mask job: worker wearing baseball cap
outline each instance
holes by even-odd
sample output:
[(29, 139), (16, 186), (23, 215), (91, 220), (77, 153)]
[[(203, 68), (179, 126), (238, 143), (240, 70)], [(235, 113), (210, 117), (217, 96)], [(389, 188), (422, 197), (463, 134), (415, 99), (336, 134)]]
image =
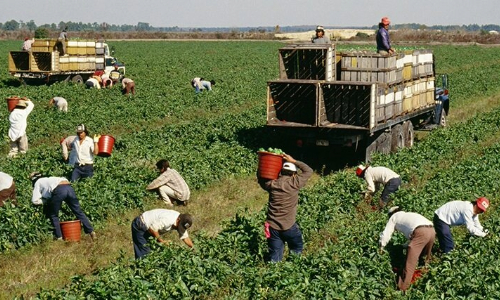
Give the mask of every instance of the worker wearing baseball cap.
[(425, 262), (428, 263), (431, 257), (431, 251), (434, 244), (436, 234), (432, 222), (423, 216), (417, 213), (403, 211), (398, 205), (389, 209), (389, 219), (384, 230), (380, 235), (379, 245), (382, 250), (388, 244), (395, 230), (403, 233), (408, 240), (405, 266), (398, 275), (398, 288), (403, 291), (407, 290), (410, 285), (421, 254), (426, 254)]
[(395, 52), (394, 51), (391, 47), (390, 39), (389, 35), (388, 30), (390, 23), (390, 21), (388, 17), (383, 17), (380, 22), (376, 37), (377, 47), (377, 52), (382, 55), (387, 55), (392, 54)]
[(315, 32), (316, 32), (315, 37), (313, 37), (311, 41), (312, 43), (323, 44), (329, 44), (331, 43), (329, 37), (326, 35), (325, 34), (324, 27), (322, 26), (317, 26)]
[[(283, 164), (280, 176), (274, 180), (269, 180), (262, 178), (258, 178), (259, 185), (269, 193), (269, 199), (267, 217), (265, 224), (265, 232), (268, 244), (269, 256), (270, 261), (274, 262), (278, 262), (282, 260), (286, 242), (291, 253), (297, 254), (301, 254), (303, 247), (303, 240), (301, 231), (296, 221), (296, 217), (300, 188), (304, 187), (307, 181), (313, 175), (313, 171), (305, 162), (298, 161), (289, 155), (284, 154), (283, 158), (286, 162)], [(297, 172), (300, 168), (300, 173)]]
[(454, 242), (451, 234), (450, 227), (453, 226), (465, 225), (470, 234), (475, 236), (482, 237), (486, 236), (489, 232), (479, 223), (479, 215), (486, 211), (490, 204), (488, 199), (484, 197), (480, 197), (474, 201), (451, 201), (443, 205), (435, 211), (433, 221), (436, 231), (439, 243), (439, 246), (443, 253), (447, 253), (454, 249)]
[(398, 190), (401, 184), (401, 180), (399, 175), (390, 169), (385, 167), (375, 167), (359, 165), (356, 170), (356, 175), (361, 178), (364, 178), (367, 184), (367, 190), (365, 193), (365, 201), (371, 202), (372, 197), (375, 192), (378, 185), (383, 185), (384, 187), (379, 202), (380, 209), (384, 208), (390, 200), (389, 196)]

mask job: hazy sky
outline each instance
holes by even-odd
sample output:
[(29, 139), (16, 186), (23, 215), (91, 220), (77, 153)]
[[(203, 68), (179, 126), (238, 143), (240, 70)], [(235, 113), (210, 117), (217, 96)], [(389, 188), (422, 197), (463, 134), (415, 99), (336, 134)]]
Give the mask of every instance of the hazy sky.
[(65, 0), (34, 0), (12, 1), (3, 0), (3, 4), (0, 10), (0, 23), (12, 20), (27, 22), (33, 19), (37, 25), (73, 21), (71, 22), (122, 24), (135, 25), (139, 22), (146, 22), (155, 27), (242, 27), (308, 25), (341, 26), (371, 26), (377, 24), (383, 16), (388, 16), (393, 23), (419, 23), (427, 25), (439, 25), (500, 24), (500, 0), (413, 0), (386, 0), (382, 1), (368, 0), (314, 0), (310, 1), (298, 0), (185, 0), (178, 1), (160, 0), (102, 0), (98, 1), (90, 0), (85, 1)]

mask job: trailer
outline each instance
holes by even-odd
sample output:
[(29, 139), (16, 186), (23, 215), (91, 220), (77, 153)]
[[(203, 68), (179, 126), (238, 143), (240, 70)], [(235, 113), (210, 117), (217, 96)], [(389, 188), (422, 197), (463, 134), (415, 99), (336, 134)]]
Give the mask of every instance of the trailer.
[[(437, 123), (443, 125), (448, 111), (448, 94), (446, 89), (440, 89), (440, 94), (436, 92), (433, 53), (428, 50), (413, 51), (386, 56), (367, 51), (345, 52), (336, 52), (333, 45), (301, 44), (282, 47), (279, 52), (280, 79), (267, 82), (267, 119), (266, 126), (279, 136), (283, 148), (296, 147), (347, 147), (358, 153), (363, 160), (370, 161), (373, 152), (390, 153), (406, 147), (411, 147), (414, 142), (414, 129)], [(441, 81), (446, 82), (446, 76)]]
[[(114, 57), (112, 55), (107, 44), (101, 41), (87, 41), (79, 40), (59, 41), (56, 39), (35, 40), (30, 51), (10, 51), (8, 59), (9, 65), (9, 73), (20, 80), (25, 83), (37, 82), (72, 81), (78, 83), (84, 82), (97, 71), (101, 71), (107, 74), (114, 69), (114, 65), (118, 65), (120, 72), (125, 73), (125, 66)], [(61, 43), (65, 43), (66, 53), (63, 55)]]

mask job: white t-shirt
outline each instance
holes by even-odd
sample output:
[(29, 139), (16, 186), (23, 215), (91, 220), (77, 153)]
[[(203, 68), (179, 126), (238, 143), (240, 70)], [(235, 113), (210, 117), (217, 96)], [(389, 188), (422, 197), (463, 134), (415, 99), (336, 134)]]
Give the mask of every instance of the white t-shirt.
[(30, 101), (26, 101), (27, 107), (23, 109), (14, 109), (10, 114), (9, 118), (10, 126), (9, 130), (8, 135), (11, 141), (15, 141), (25, 134), (26, 134), (27, 122), (27, 118), (33, 109), (35, 105)]
[(63, 181), (69, 181), (63, 177), (45, 177), (37, 180), (33, 188), (32, 203), (36, 205), (41, 205), (44, 203), (42, 199), (51, 199), (53, 190)]
[[(162, 233), (170, 231), (176, 223), (178, 217), (179, 217), (180, 213), (174, 210), (162, 209), (152, 209), (154, 210), (147, 211), (142, 214), (142, 218), (146, 226), (151, 229), (158, 232)], [(189, 238), (187, 229), (182, 236), (179, 234), (180, 240), (184, 239)]]
[(440, 220), (451, 226), (456, 226), (465, 224), (467, 229), (470, 234), (481, 237), (486, 236), (486, 234), (483, 230), (483, 228), (479, 221), (478, 215), (473, 215), (473, 204), (469, 201), (457, 201), (449, 201), (436, 210), (435, 213), (438, 216)]
[(77, 164), (93, 164), (93, 160), (94, 154), (93, 155), (94, 147), (94, 143), (92, 138), (86, 136), (81, 145), (78, 136), (71, 145), (71, 150), (68, 163), (71, 165)]

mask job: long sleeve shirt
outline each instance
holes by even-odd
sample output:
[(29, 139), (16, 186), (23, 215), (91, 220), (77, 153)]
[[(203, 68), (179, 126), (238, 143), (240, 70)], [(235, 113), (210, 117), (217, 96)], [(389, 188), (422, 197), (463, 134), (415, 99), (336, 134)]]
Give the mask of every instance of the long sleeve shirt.
[(267, 221), (271, 228), (282, 231), (290, 229), (296, 223), (296, 216), (299, 196), (298, 196), (300, 188), (304, 187), (307, 181), (313, 175), (313, 170), (306, 164), (300, 161), (296, 161), (295, 165), (303, 171), (293, 176), (285, 175), (281, 175), (278, 179), (274, 180), (260, 181), (261, 187), (269, 192), (269, 199), (267, 215)]
[(407, 239), (410, 240), (412, 234), (416, 227), (424, 225), (428, 225), (432, 226), (434, 224), (432, 222), (423, 216), (417, 213), (400, 211), (393, 214), (389, 219), (384, 230), (380, 235), (379, 243), (381, 247), (385, 247), (390, 240), (394, 231), (398, 231), (404, 234)]
[(190, 196), (190, 190), (186, 182), (176, 170), (171, 168), (169, 168), (153, 181), (145, 188), (148, 190), (153, 190), (158, 188), (164, 185), (166, 185), (171, 188), (174, 192), (178, 200), (184, 201), (189, 200)]
[(63, 177), (45, 177), (37, 180), (33, 188), (32, 203), (35, 205), (40, 205), (44, 204), (44, 199), (51, 199), (53, 190), (63, 181), (69, 181)]
[[(145, 224), (148, 228), (160, 233), (164, 233), (170, 231), (176, 223), (180, 213), (174, 210), (162, 209), (155, 209), (144, 212), (142, 215), (142, 219)], [(178, 234), (180, 239), (184, 239), (189, 237), (187, 230), (186, 230), (183, 235)]]
[(378, 31), (376, 37), (377, 46), (377, 50), (383, 50), (387, 51), (390, 49), (391, 49), (390, 39), (388, 31), (385, 28), (381, 27)]
[(480, 224), (478, 215), (474, 215), (473, 210), (473, 204), (468, 201), (460, 201), (451, 201), (445, 204), (436, 210), (435, 213), (439, 218), (442, 221), (451, 226), (457, 226), (465, 224), (467, 229), (471, 235), (482, 237), (486, 236), (486, 234), (483, 230), (483, 226)]
[(73, 136), (69, 136), (64, 139), (61, 144), (62, 152), (62, 153), (64, 160), (68, 160), (69, 156), (69, 151), (71, 151), (71, 145), (76, 138), (77, 140), (77, 136), (71, 135)]
[(11, 112), (9, 117), (10, 127), (8, 133), (9, 138), (13, 141), (15, 141), (25, 134), (26, 134), (27, 124), (27, 120), (28, 116), (34, 108), (34, 104), (30, 101), (26, 101), (27, 107), (23, 109), (16, 108)]
[(94, 143), (92, 138), (86, 136), (80, 145), (80, 140), (78, 137), (74, 139), (71, 145), (71, 150), (68, 163), (71, 165), (80, 164), (93, 164), (94, 153)]
[(376, 184), (380, 184), (384, 185), (391, 179), (400, 177), (399, 175), (390, 169), (385, 167), (367, 167), (365, 174), (365, 179), (367, 183), (367, 191), (374, 193), (376, 189)]
[(0, 172), (0, 191), (7, 189), (11, 187), (13, 182), (13, 177), (6, 173), (2, 172)]

